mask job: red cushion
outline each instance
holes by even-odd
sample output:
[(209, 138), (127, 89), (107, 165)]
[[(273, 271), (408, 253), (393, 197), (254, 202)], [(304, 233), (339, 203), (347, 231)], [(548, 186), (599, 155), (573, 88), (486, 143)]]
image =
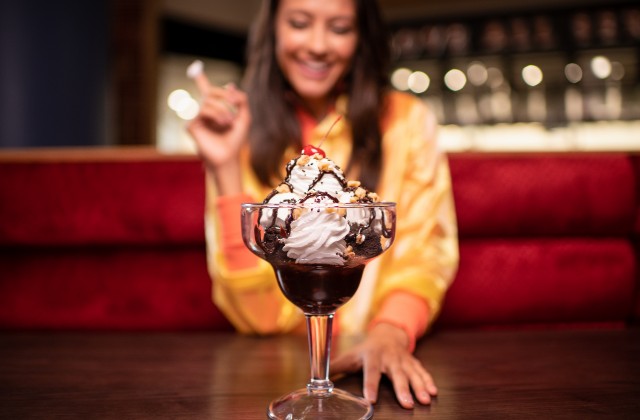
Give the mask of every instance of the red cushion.
[(124, 246), (120, 247), (74, 247), (5, 249), (0, 252), (0, 266), (3, 270), (0, 285), (0, 328), (137, 330), (231, 329), (229, 323), (213, 304), (211, 297), (211, 283), (207, 273), (204, 248), (191, 246), (141, 247)]
[(634, 226), (634, 232), (638, 240), (640, 240), (640, 155), (632, 155), (631, 159), (635, 176), (636, 183), (635, 194), (636, 202), (636, 206)]
[(516, 240), (500, 239), (468, 240), (461, 243), (461, 257), (458, 275), (447, 295), (439, 323), (449, 326), (468, 326), (533, 323), (571, 323), (616, 321), (627, 322), (632, 309), (635, 285), (636, 261), (631, 244), (624, 239), (560, 238), (556, 239), (524, 239)]
[(473, 154), (454, 155), (450, 161), (460, 236), (466, 237), (541, 236), (586, 235), (626, 235), (633, 226), (636, 210), (634, 173), (630, 157), (622, 154), (557, 154), (539, 155), (521, 154), (509, 155)]
[[(197, 157), (162, 156), (147, 150), (142, 155), (118, 150), (110, 156), (90, 153), (68, 157), (66, 152), (46, 159), (2, 159), (0, 170), (0, 328), (131, 329), (170, 329), (231, 328), (222, 314), (212, 305), (210, 280), (206, 271), (203, 218), (204, 204), (204, 173)], [(460, 270), (444, 304), (440, 325), (457, 326), (582, 322), (625, 322), (633, 312), (637, 267), (631, 238), (640, 234), (640, 159), (622, 154), (518, 155), (456, 154), (450, 160), (461, 242)], [(635, 300), (636, 315), (640, 318), (640, 299)]]
[(106, 160), (89, 158), (85, 160), (73, 160), (58, 162), (21, 162), (0, 164), (0, 226), (0, 245), (29, 244), (33, 245), (146, 244), (201, 244), (204, 240), (203, 214), (204, 210), (204, 174), (200, 163), (194, 158), (187, 159), (158, 157), (153, 160)]

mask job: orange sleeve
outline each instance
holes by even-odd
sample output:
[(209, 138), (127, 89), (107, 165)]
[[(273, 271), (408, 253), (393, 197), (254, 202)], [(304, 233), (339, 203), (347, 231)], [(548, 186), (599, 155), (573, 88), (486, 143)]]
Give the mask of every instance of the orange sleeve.
[(231, 270), (239, 270), (257, 267), (258, 258), (243, 244), (241, 222), (239, 209), (242, 203), (253, 202), (252, 196), (244, 194), (230, 196), (222, 196), (217, 198), (216, 202), (219, 218), (221, 249), (222, 255), (226, 262), (227, 267)]
[(379, 311), (369, 324), (369, 329), (380, 323), (388, 323), (397, 327), (405, 331), (409, 338), (409, 349), (411, 353), (415, 348), (416, 340), (425, 333), (429, 319), (429, 307), (426, 301), (422, 298), (411, 293), (403, 291), (395, 291), (388, 296), (385, 300)]

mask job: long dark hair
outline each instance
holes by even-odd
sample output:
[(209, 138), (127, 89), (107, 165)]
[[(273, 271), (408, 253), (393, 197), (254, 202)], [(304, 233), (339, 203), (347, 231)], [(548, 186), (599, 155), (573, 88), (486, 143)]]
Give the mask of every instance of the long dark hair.
[[(293, 102), (287, 99), (293, 95), (276, 61), (275, 54), (275, 17), (280, 0), (264, 0), (250, 32), (247, 54), (248, 64), (243, 87), (248, 92), (252, 117), (252, 127), (250, 135), (251, 165), (258, 178), (265, 185), (270, 186), (279, 178), (281, 162), (287, 147), (302, 148), (301, 129), (296, 119)], [(346, 118), (351, 122), (353, 145), (352, 154), (346, 170), (357, 168), (360, 181), (369, 189), (376, 189), (382, 158), (380, 119), (383, 109), (383, 95), (388, 85), (389, 48), (386, 29), (381, 18), (376, 0), (354, 0), (356, 5), (358, 42), (350, 71), (344, 79), (349, 100)]]

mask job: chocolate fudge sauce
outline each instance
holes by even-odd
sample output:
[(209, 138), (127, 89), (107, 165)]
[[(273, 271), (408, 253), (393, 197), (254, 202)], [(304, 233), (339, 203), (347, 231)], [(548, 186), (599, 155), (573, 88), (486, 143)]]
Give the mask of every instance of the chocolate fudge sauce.
[(319, 315), (332, 313), (349, 300), (355, 293), (358, 288), (364, 268), (364, 264), (353, 266), (341, 266), (308, 264), (298, 264), (294, 262), (288, 263), (272, 263), (281, 290), (287, 299), (303, 310), (307, 314)]

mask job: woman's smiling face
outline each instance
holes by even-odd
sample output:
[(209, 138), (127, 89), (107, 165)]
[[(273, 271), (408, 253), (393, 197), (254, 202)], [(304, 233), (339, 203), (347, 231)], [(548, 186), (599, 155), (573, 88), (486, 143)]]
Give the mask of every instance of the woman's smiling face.
[(356, 9), (354, 0), (282, 0), (278, 7), (275, 22), (276, 43), (275, 48), (276, 59), (281, 70), (292, 87), (316, 116), (320, 116), (327, 110), (331, 93), (336, 85), (349, 70), (357, 46), (358, 38)]

